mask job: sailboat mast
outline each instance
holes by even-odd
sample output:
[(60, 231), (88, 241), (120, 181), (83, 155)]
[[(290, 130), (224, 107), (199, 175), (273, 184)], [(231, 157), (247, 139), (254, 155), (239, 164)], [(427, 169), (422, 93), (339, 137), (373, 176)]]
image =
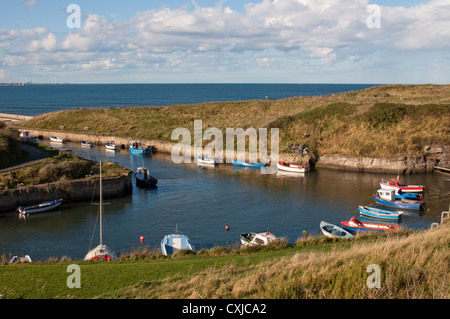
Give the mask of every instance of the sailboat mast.
[(103, 208), (102, 191), (102, 163), (100, 160), (100, 206), (99, 204), (100, 210), (100, 245), (102, 245), (102, 212)]

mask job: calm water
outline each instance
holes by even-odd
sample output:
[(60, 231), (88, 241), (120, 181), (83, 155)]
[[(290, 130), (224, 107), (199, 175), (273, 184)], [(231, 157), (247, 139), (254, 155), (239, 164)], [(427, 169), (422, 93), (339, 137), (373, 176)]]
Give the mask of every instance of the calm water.
[(66, 84), (62, 85), (28, 85), (21, 87), (0, 86), (0, 113), (8, 113), (34, 116), (45, 113), (58, 111), (64, 109), (87, 107), (151, 106), (160, 106), (197, 103), (213, 101), (233, 101), (271, 98), (280, 99), (298, 96), (306, 96), (323, 95), (364, 89), (373, 86), (373, 84)]
[[(144, 162), (158, 180), (158, 190), (145, 190), (135, 187), (128, 197), (117, 199), (104, 199), (110, 204), (105, 206), (104, 241), (118, 253), (142, 246), (158, 247), (164, 235), (172, 232), (176, 227), (189, 236), (196, 249), (212, 247), (216, 245), (232, 245), (239, 242), (239, 233), (252, 231), (263, 232), (268, 224), (271, 232), (278, 236), (285, 237), (293, 244), (305, 229), (308, 235), (321, 235), (318, 228), (321, 220), (338, 224), (342, 221), (358, 215), (358, 205), (373, 203), (373, 195), (380, 179), (395, 177), (391, 175), (344, 172), (322, 169), (294, 177), (280, 174), (262, 175), (258, 169), (240, 169), (224, 163), (211, 169), (201, 168), (194, 164), (174, 164), (168, 154), (156, 154), (151, 157), (134, 156), (123, 150), (115, 153), (107, 152), (102, 146), (87, 150), (69, 142), (66, 146), (84, 157), (104, 161), (109, 159), (134, 170)], [(65, 203), (59, 210), (19, 219), (17, 213), (0, 214), (0, 254), (29, 255), (36, 260), (51, 256), (57, 257), (68, 256), (75, 260), (82, 259), (89, 249), (98, 244), (98, 234), (94, 232), (98, 206), (85, 203)], [(442, 176), (430, 174), (401, 176), (401, 183), (426, 184), (427, 209), (423, 212), (411, 211), (406, 213), (400, 223), (401, 226), (413, 229), (428, 229), (431, 223), (439, 221), (441, 212), (448, 209), (448, 201), (432, 199), (436, 194), (449, 192), (449, 180)], [(144, 243), (140, 243), (140, 235), (145, 237)], [(224, 230), (226, 225), (230, 227), (229, 231)]]

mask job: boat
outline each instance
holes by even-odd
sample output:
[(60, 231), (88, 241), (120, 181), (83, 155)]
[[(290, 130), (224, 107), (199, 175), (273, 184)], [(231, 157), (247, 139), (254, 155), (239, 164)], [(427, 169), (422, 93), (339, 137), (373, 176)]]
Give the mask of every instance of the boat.
[(197, 164), (202, 164), (215, 165), (217, 162), (217, 160), (213, 158), (209, 158), (205, 155), (201, 154), (203, 155), (198, 156), (197, 159)]
[(174, 253), (179, 250), (189, 250), (193, 251), (193, 248), (189, 240), (188, 236), (180, 233), (176, 227), (175, 233), (171, 234), (165, 235), (161, 242), (161, 250), (162, 254), (166, 256)]
[(37, 142), (38, 138), (37, 136), (31, 136), (29, 132), (28, 131), (24, 131), (20, 133), (20, 136), (21, 140), (33, 142)]
[(392, 190), (400, 189), (404, 192), (415, 192), (413, 193), (420, 192), (424, 192), (425, 190), (425, 186), (423, 185), (402, 185), (399, 183), (399, 179), (392, 178), (389, 182), (388, 182), (382, 179), (380, 183), (380, 188), (385, 189), (389, 189), (387, 190), (394, 189)]
[(30, 263), (32, 262), (31, 257), (28, 255), (26, 255), (22, 257), (14, 256), (13, 256), (9, 262), (10, 264), (17, 263), (29, 262)]
[(395, 198), (398, 199), (405, 199), (418, 200), (422, 198), (423, 197), (422, 194), (418, 193), (415, 193), (405, 192), (400, 189), (396, 189), (395, 192)]
[(100, 183), (99, 206), (99, 213), (100, 227), (99, 231), (100, 235), (99, 245), (94, 248), (88, 252), (84, 258), (84, 260), (104, 260), (108, 261), (113, 260), (118, 258), (114, 251), (107, 246), (108, 245), (103, 244), (103, 240), (102, 219), (103, 208), (102, 183), (102, 164), (100, 161)]
[(152, 152), (152, 147), (143, 145), (141, 142), (137, 141), (132, 141), (129, 145), (129, 147), (130, 153), (138, 155), (150, 155)]
[(382, 224), (363, 222), (353, 217), (348, 221), (342, 221), (341, 224), (343, 228), (349, 231), (355, 232), (362, 231), (376, 231), (380, 232), (387, 231), (397, 231), (398, 229), (398, 225), (392, 225)]
[(374, 198), (377, 203), (389, 207), (398, 208), (416, 210), (421, 210), (426, 203), (423, 201), (403, 199), (395, 199), (395, 190), (379, 189), (375, 195), (374, 193)]
[(152, 176), (150, 176), (148, 169), (144, 167), (138, 167), (135, 174), (136, 181), (136, 185), (139, 187), (146, 188), (157, 188), (156, 183), (157, 185), (157, 179)]
[(273, 234), (268, 231), (268, 226), (266, 232), (258, 233), (251, 232), (249, 233), (242, 233), (240, 236), (240, 240), (242, 245), (247, 247), (251, 246), (262, 245), (267, 245), (271, 242), (277, 240), (277, 237)]
[(90, 148), (94, 146), (94, 144), (86, 141), (82, 141), (81, 143), (81, 147), (86, 147)]
[(328, 223), (324, 221), (321, 221), (320, 226), (320, 228), (322, 232), (326, 237), (333, 238), (343, 238), (347, 239), (355, 237), (354, 236), (354, 235), (348, 231), (340, 227), (333, 224)]
[(111, 150), (117, 150), (118, 148), (119, 147), (115, 144), (114, 143), (113, 141), (109, 141), (105, 143), (105, 145), (106, 149)]
[(59, 206), (62, 202), (62, 199), (59, 199), (51, 201), (45, 202), (35, 205), (23, 207), (23, 206), (18, 207), (17, 210), (21, 215), (26, 215), (45, 212), (54, 209)]
[(54, 136), (49, 136), (49, 138), (51, 142), (60, 143), (64, 143), (65, 141), (65, 139), (63, 138), (58, 137)]
[(389, 220), (394, 220), (398, 221), (398, 219), (402, 216), (403, 212), (397, 212), (380, 209), (374, 207), (366, 206), (359, 206), (359, 211), (361, 215), (373, 218), (377, 218)]
[(257, 163), (241, 161), (237, 160), (233, 160), (233, 165), (239, 166), (252, 167), (263, 167), (267, 165), (268, 164), (262, 163)]
[(280, 170), (292, 172), (304, 173), (309, 171), (311, 167), (307, 166), (299, 165), (287, 163), (285, 162), (277, 162), (277, 168)]

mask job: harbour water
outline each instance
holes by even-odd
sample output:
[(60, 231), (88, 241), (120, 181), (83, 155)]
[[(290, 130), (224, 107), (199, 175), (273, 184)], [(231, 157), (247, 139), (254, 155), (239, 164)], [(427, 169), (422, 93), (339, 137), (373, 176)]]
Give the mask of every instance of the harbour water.
[[(292, 244), (306, 232), (306, 236), (320, 236), (319, 224), (322, 220), (337, 224), (358, 215), (358, 205), (374, 203), (373, 197), (381, 178), (388, 179), (396, 176), (391, 175), (350, 172), (322, 169), (303, 174), (284, 174), (262, 175), (258, 169), (242, 168), (223, 163), (213, 168), (200, 167), (195, 164), (176, 164), (172, 162), (169, 154), (155, 154), (150, 157), (135, 156), (124, 150), (113, 152), (106, 151), (103, 145), (90, 149), (82, 148), (76, 143), (67, 143), (63, 147), (72, 150), (85, 158), (116, 162), (133, 170), (143, 165), (149, 168), (151, 175), (158, 179), (158, 189), (146, 190), (135, 187), (129, 196), (117, 199), (103, 199), (109, 204), (105, 206), (103, 239), (105, 243), (119, 254), (143, 246), (158, 249), (163, 236), (174, 231), (176, 227), (188, 236), (196, 249), (239, 244), (240, 232), (264, 232), (267, 226), (277, 237), (284, 237)], [(81, 259), (89, 250), (98, 244), (97, 219), (98, 206), (84, 203), (64, 203), (58, 210), (19, 219), (17, 212), (0, 214), (0, 255), (11, 256), (29, 254), (33, 260), (67, 256), (75, 260)], [(448, 210), (448, 202), (436, 196), (449, 192), (449, 179), (437, 174), (400, 175), (401, 183), (426, 185), (425, 199), (427, 203), (424, 211), (406, 211), (398, 226), (416, 230), (427, 230), (433, 222), (439, 222), (442, 210)], [(140, 242), (140, 236), (144, 236), (144, 241)]]

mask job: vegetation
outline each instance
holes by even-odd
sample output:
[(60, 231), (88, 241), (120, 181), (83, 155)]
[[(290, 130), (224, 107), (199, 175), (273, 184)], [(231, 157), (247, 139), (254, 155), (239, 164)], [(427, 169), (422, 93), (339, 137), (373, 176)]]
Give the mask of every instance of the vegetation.
[[(0, 190), (11, 189), (21, 186), (27, 186), (59, 182), (63, 185), (66, 181), (88, 178), (98, 178), (99, 172), (99, 163), (82, 158), (75, 154), (69, 151), (61, 151), (53, 157), (42, 160), (40, 163), (34, 165), (11, 171), (6, 173), (0, 174)], [(105, 178), (118, 176), (128, 170), (116, 164), (109, 162), (102, 166), (102, 173)]]
[(17, 163), (26, 158), (27, 154), (21, 149), (19, 144), (17, 140), (18, 134), (17, 130), (7, 126), (2, 122), (0, 122), (0, 169), (8, 167), (13, 165)]
[[(449, 145), (450, 131), (450, 85), (387, 85), (373, 87), (359, 91), (321, 96), (291, 98), (280, 100), (257, 100), (234, 102), (219, 102), (161, 107), (136, 107), (103, 109), (86, 109), (63, 111), (42, 115), (24, 123), (25, 127), (58, 130), (62, 124), (66, 130), (85, 133), (87, 128), (92, 133), (171, 141), (171, 134), (174, 129), (180, 127), (187, 128), (193, 132), (194, 120), (202, 120), (203, 129), (214, 127), (221, 129), (225, 136), (225, 128), (280, 128), (280, 150), (289, 144), (307, 144), (313, 157), (318, 155), (336, 153), (344, 155), (377, 157), (420, 156), (425, 154), (424, 146), (431, 144)], [(311, 135), (306, 139), (304, 134)]]
[[(450, 229), (450, 223), (447, 218), (439, 227), (424, 231), (400, 231), (395, 233), (359, 235), (351, 240), (335, 240), (322, 237), (300, 239), (292, 246), (283, 241), (259, 248), (217, 247), (195, 253), (183, 251), (169, 257), (163, 256), (155, 250), (145, 248), (123, 253), (119, 259), (109, 262), (90, 261), (50, 260), (29, 264), (7, 264), (8, 257), (2, 256), (3, 263), (0, 267), (0, 294), (5, 298), (150, 298), (162, 299), (183, 298), (244, 298), (283, 299), (300, 298), (305, 299), (328, 298), (375, 298), (448, 299), (450, 295), (448, 276), (450, 263), (448, 233)], [(71, 264), (79, 264), (81, 273), (81, 289), (71, 289), (67, 287), (67, 267)], [(381, 273), (380, 288), (368, 288), (367, 281), (372, 272), (366, 269), (373, 264), (379, 265)]]

